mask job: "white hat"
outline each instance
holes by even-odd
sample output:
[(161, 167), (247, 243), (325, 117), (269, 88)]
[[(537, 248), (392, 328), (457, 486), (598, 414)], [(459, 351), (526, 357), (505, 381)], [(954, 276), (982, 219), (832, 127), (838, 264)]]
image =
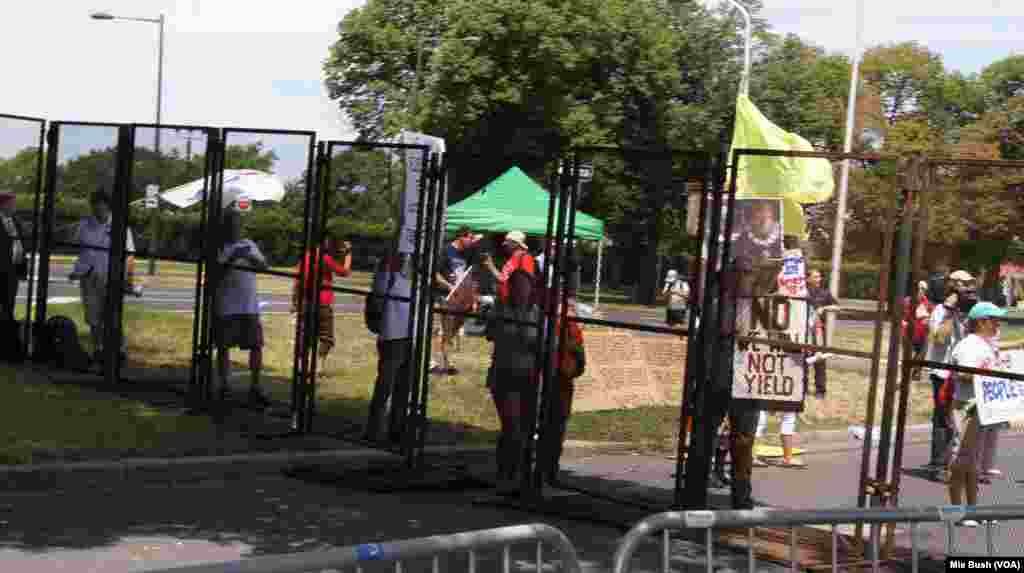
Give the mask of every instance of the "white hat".
[(672, 269), (667, 272), (667, 274), (665, 280), (666, 283), (675, 281), (678, 277), (678, 273), (676, 269)]
[(963, 270), (958, 270), (951, 274), (949, 278), (953, 280), (966, 282), (974, 280), (974, 277), (965, 271)]
[(504, 243), (513, 243), (525, 249), (527, 247), (525, 243), (526, 241), (526, 237), (524, 233), (520, 231), (514, 230), (508, 232), (505, 236)]

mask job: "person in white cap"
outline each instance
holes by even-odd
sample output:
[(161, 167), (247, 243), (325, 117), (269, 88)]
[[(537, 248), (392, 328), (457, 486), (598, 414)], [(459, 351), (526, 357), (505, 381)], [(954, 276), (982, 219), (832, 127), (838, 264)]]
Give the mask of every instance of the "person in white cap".
[(509, 290), (508, 279), (513, 271), (522, 270), (535, 277), (537, 265), (535, 259), (529, 254), (526, 242), (526, 236), (522, 231), (514, 230), (506, 233), (503, 246), (508, 256), (500, 272), (498, 270), (491, 256), (486, 256), (483, 260), (483, 266), (492, 273), (497, 283), (497, 292), (500, 300), (504, 303), (508, 301)]
[(669, 327), (684, 323), (686, 319), (687, 304), (690, 294), (690, 290), (686, 281), (681, 279), (676, 269), (672, 269), (667, 272), (661, 295), (667, 299), (666, 314), (666, 322)]

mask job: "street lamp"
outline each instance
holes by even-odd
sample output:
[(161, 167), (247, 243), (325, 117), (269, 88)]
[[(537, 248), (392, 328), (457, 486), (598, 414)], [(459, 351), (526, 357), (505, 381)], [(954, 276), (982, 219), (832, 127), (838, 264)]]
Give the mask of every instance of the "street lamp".
[[(744, 69), (740, 87), (740, 93), (744, 95), (748, 94), (750, 76), (752, 64), (752, 54), (751, 50), (752, 42), (752, 20), (749, 11), (741, 4), (736, 0), (727, 0), (731, 5), (741, 13), (745, 22), (745, 28)], [(710, 9), (714, 5), (726, 0), (700, 0), (702, 4), (706, 9)]]
[[(164, 32), (165, 16), (162, 12), (157, 18), (124, 17), (112, 15), (108, 12), (97, 11), (90, 14), (91, 18), (95, 20), (109, 21), (118, 20), (152, 23), (158, 25), (158, 49), (157, 72), (156, 115), (156, 124), (154, 145), (156, 156), (160, 158), (160, 130), (162, 105), (164, 48)], [(156, 271), (155, 253), (150, 257), (148, 275), (155, 275)]]

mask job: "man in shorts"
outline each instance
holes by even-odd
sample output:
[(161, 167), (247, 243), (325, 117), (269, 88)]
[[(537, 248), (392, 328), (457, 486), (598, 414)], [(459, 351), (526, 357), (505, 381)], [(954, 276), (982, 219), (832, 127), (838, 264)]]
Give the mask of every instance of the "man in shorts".
[[(318, 272), (321, 278), (319, 293), (319, 320), (317, 354), (320, 360), (320, 370), (322, 374), (327, 358), (335, 344), (334, 308), (335, 298), (333, 283), (335, 276), (344, 277), (351, 275), (352, 260), (350, 241), (337, 242), (330, 234), (324, 236), (320, 247), (309, 252), (299, 266), (298, 275), (294, 285), (291, 311), (302, 321), (302, 305), (306, 295), (303, 289), (310, 290)], [(315, 262), (318, 256), (324, 267)], [(303, 332), (300, 321), (300, 337)]]
[(220, 396), (223, 401), (229, 393), (230, 348), (238, 348), (249, 352), (249, 367), (252, 374), (248, 400), (254, 406), (265, 407), (270, 403), (260, 389), (260, 377), (262, 366), (263, 333), (257, 296), (257, 284), (256, 275), (248, 269), (262, 269), (267, 267), (266, 259), (253, 241), (241, 238), (241, 215), (236, 211), (229, 211), (224, 218), (225, 240), (218, 257), (222, 272), (216, 298), (213, 338), (218, 352), (218, 369), (221, 380)]
[[(468, 291), (469, 297), (460, 297), (458, 301), (448, 301), (449, 297), (462, 277), (468, 270), (467, 249), (478, 241), (480, 237), (474, 236), (468, 227), (462, 227), (456, 233), (454, 240), (447, 246), (439, 268), (435, 275), (435, 283), (439, 290), (439, 307), (456, 311), (472, 311), (476, 303), (474, 293)], [(452, 343), (465, 323), (465, 316), (443, 314), (441, 318), (441, 348), (442, 360), (440, 372), (450, 375), (457, 374), (457, 369), (451, 365), (449, 357)]]

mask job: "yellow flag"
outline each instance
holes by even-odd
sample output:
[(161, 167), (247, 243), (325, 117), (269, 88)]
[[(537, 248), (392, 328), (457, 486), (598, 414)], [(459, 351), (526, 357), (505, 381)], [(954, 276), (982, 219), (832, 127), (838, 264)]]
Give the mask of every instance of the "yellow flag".
[[(779, 198), (783, 200), (783, 221), (785, 234), (805, 239), (807, 235), (804, 215), (801, 205), (821, 202), (830, 199), (834, 193), (835, 183), (831, 164), (828, 160), (771, 156), (742, 156), (739, 163), (737, 181), (737, 198)], [(768, 120), (746, 96), (741, 94), (737, 97), (736, 116), (732, 149), (769, 149), (785, 151), (815, 151), (810, 143), (798, 135), (787, 132)]]

